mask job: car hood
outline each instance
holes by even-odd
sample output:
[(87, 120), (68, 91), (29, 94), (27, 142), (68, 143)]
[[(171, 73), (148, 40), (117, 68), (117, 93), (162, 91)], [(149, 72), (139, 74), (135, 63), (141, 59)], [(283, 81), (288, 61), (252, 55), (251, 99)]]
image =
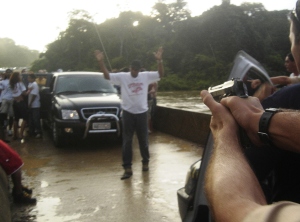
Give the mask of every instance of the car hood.
[(107, 93), (92, 93), (88, 94), (81, 94), (78, 96), (79, 94), (63, 94), (55, 95), (55, 99), (57, 104), (59, 104), (60, 107), (64, 109), (70, 108), (71, 109), (78, 108), (78, 109), (86, 107), (90, 107), (109, 106), (115, 106), (120, 107), (121, 102), (120, 98), (117, 94)]

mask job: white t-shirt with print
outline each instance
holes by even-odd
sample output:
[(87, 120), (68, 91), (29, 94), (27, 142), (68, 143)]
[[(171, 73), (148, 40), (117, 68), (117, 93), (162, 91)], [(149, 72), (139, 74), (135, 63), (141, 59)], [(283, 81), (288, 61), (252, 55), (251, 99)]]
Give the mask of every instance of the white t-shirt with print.
[(9, 79), (5, 79), (0, 82), (1, 98), (3, 100), (10, 100), (14, 99), (12, 97), (12, 93), (9, 83)]
[(40, 100), (39, 89), (38, 85), (35, 81), (33, 82), (28, 84), (28, 87), (29, 89), (32, 88), (31, 91), (28, 96), (28, 106), (33, 96), (33, 95), (37, 95), (36, 96), (33, 102), (32, 103), (31, 107), (28, 108), (40, 108)]
[(136, 78), (132, 77), (130, 72), (110, 73), (110, 80), (113, 84), (120, 85), (121, 89), (122, 109), (134, 114), (142, 113), (147, 111), (148, 109), (147, 97), (148, 93), (148, 85), (153, 82), (161, 80), (157, 71), (153, 72), (146, 71), (144, 72), (140, 72)]
[(22, 83), (24, 82), (18, 82), (15, 86), (13, 90), (12, 91), (12, 97), (17, 97), (21, 95), (23, 91), (26, 91), (26, 88), (24, 84)]

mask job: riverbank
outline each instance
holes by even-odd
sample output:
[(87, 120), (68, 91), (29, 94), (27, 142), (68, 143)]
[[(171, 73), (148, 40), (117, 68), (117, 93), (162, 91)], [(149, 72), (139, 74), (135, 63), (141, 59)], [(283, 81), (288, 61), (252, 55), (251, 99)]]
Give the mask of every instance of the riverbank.
[(163, 107), (172, 108), (182, 110), (184, 110), (209, 114), (211, 113), (207, 106), (203, 104), (202, 100), (200, 96), (200, 91), (169, 91), (167, 92), (158, 92), (157, 99), (157, 105)]

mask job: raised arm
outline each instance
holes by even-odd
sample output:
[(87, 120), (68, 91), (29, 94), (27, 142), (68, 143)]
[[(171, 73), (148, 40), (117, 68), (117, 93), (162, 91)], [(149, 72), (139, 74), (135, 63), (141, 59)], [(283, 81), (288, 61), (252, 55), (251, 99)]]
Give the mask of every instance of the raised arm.
[(108, 80), (110, 79), (109, 72), (106, 67), (104, 63), (104, 57), (103, 52), (99, 51), (100, 50), (95, 50), (95, 52), (94, 53), (97, 60), (99, 64), (100, 68), (104, 75), (105, 79), (109, 79)]
[(158, 71), (160, 78), (162, 78), (164, 74), (163, 59), (162, 60), (163, 48), (161, 47), (157, 50), (158, 51), (153, 53), (158, 64)]
[(201, 96), (205, 104), (210, 108), (212, 115), (210, 126), (214, 139), (214, 149), (206, 172), (205, 185), (205, 189), (207, 198), (215, 219), (215, 221), (230, 222), (238, 222), (242, 221), (248, 213), (261, 206), (266, 204), (265, 198), (258, 181), (242, 152), (239, 138), (238, 125), (230, 112), (226, 107), (219, 103), (215, 102), (211, 95), (206, 91), (202, 91)]

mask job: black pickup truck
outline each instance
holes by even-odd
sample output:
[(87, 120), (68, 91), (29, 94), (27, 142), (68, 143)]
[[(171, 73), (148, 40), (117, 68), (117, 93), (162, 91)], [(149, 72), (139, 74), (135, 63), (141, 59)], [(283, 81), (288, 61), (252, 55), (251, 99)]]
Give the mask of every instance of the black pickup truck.
[(41, 116), (44, 129), (51, 129), (53, 139), (55, 146), (60, 147), (65, 145), (67, 139), (86, 139), (92, 136), (96, 136), (100, 134), (113, 134), (120, 138), (121, 126), (121, 100), (117, 91), (103, 76), (103, 74), (98, 72), (56, 72), (58, 73), (47, 74), (47, 81), (51, 81), (40, 87), (41, 107)]

